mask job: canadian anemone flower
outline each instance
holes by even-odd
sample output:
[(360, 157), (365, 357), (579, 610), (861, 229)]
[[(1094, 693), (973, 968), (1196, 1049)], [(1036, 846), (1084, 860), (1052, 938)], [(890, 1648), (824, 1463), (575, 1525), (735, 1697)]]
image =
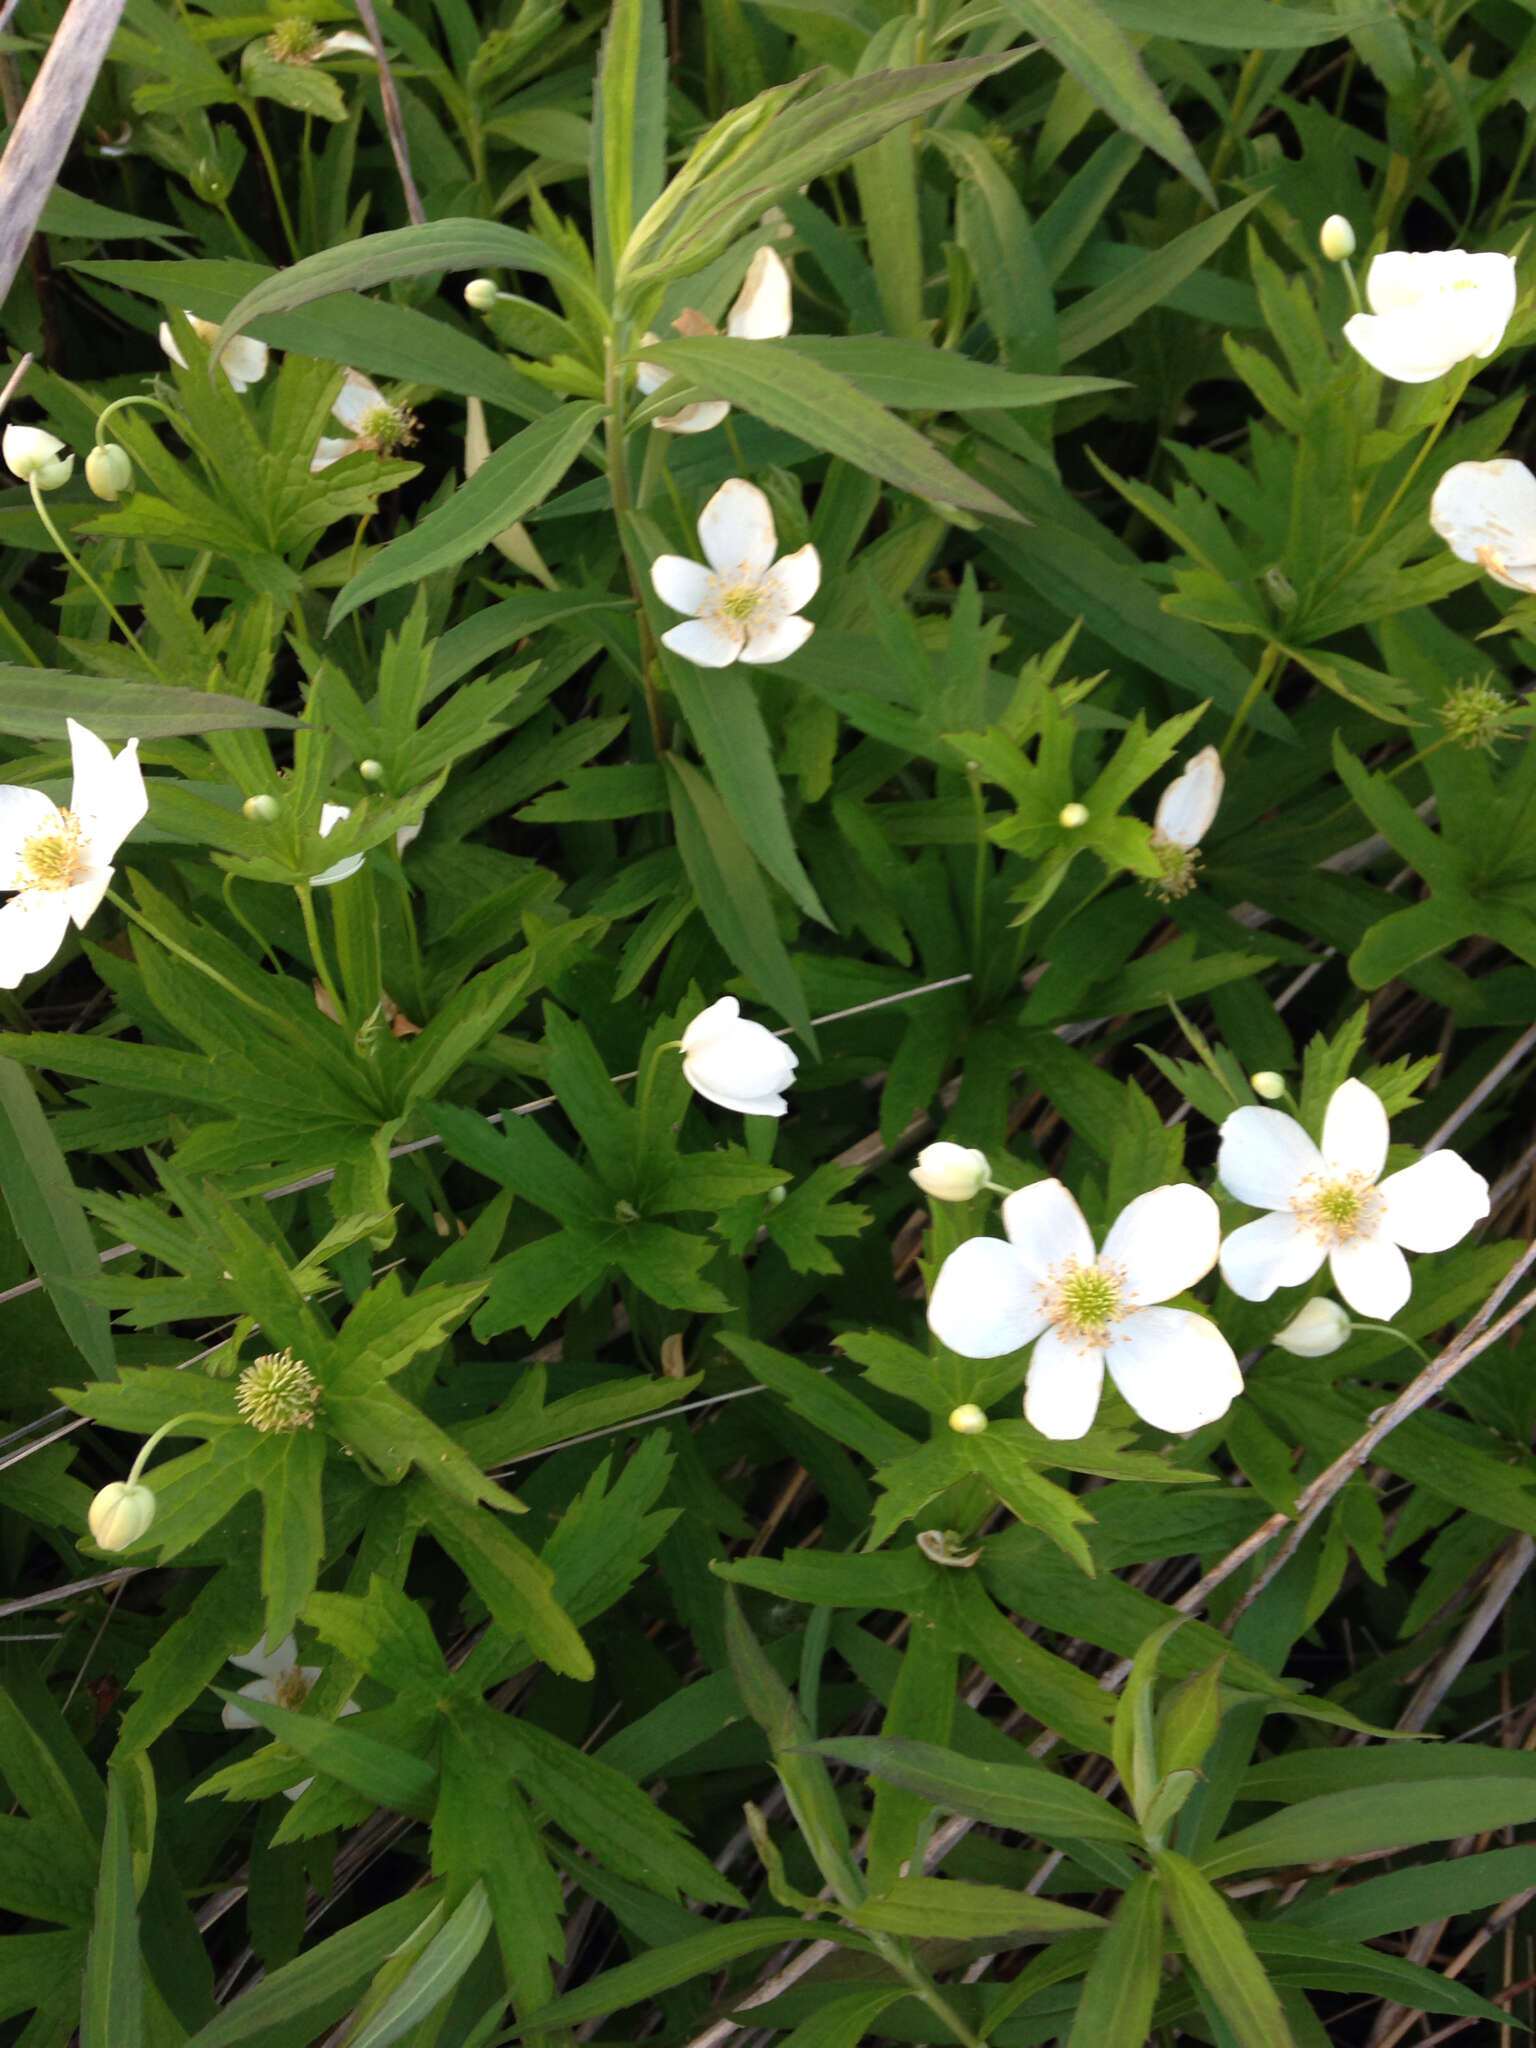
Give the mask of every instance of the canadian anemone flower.
[(1343, 326), (1344, 339), (1373, 367), (1396, 382), (1428, 383), (1467, 358), (1488, 359), (1498, 348), (1518, 299), (1514, 260), (1499, 252), (1470, 253), (1455, 249), (1429, 253), (1385, 252), (1372, 259), (1364, 287), (1371, 312), (1354, 314)]
[(1222, 1274), (1235, 1292), (1247, 1300), (1266, 1301), (1280, 1287), (1302, 1285), (1313, 1277), (1327, 1258), (1334, 1287), (1359, 1315), (1388, 1320), (1408, 1301), (1412, 1283), (1404, 1252), (1440, 1252), (1455, 1244), (1489, 1211), (1488, 1183), (1454, 1152), (1439, 1150), (1382, 1179), (1390, 1137), (1382, 1100), (1366, 1084), (1351, 1078), (1334, 1091), (1325, 1113), (1320, 1148), (1297, 1120), (1277, 1110), (1252, 1105), (1237, 1109), (1221, 1126), (1217, 1176), (1236, 1199), (1270, 1212), (1226, 1236), (1220, 1254)]
[(333, 417), (350, 431), (343, 437), (320, 436), (309, 468), (317, 473), (346, 456), (357, 453), (391, 454), (415, 438), (416, 417), (403, 407), (391, 404), (371, 381), (355, 369), (348, 369), (332, 410)]
[(1524, 463), (1509, 456), (1484, 462), (1468, 461), (1451, 466), (1440, 478), (1430, 503), (1429, 522), (1459, 560), (1480, 566), (1494, 581), (1519, 592), (1536, 593), (1536, 477)]
[(1099, 1253), (1076, 1200), (1053, 1178), (1014, 1192), (1001, 1205), (1007, 1242), (985, 1235), (967, 1240), (943, 1262), (927, 1310), (930, 1328), (949, 1349), (966, 1358), (994, 1358), (1034, 1343), (1024, 1398), (1024, 1416), (1041, 1434), (1060, 1441), (1084, 1436), (1097, 1412), (1105, 1368), (1132, 1409), (1152, 1426), (1182, 1434), (1222, 1416), (1244, 1386), (1235, 1354), (1214, 1324), (1194, 1312), (1160, 1306), (1202, 1278), (1216, 1262), (1220, 1233), (1217, 1206), (1207, 1193), (1190, 1185), (1161, 1186), (1131, 1201), (1112, 1226)]
[(693, 616), (660, 636), (664, 647), (699, 666), (721, 669), (735, 661), (767, 665), (789, 657), (811, 636), (814, 624), (798, 615), (820, 587), (820, 558), (811, 543), (775, 562), (777, 536), (771, 507), (763, 491), (740, 477), (724, 482), (704, 507), (697, 525), (707, 566), (678, 555), (659, 555), (650, 567), (654, 591), (668, 607)]
[(785, 1114), (789, 1105), (782, 1091), (794, 1080), (798, 1055), (764, 1025), (741, 1018), (738, 999), (725, 995), (697, 1015), (687, 1027), (680, 1042), (685, 1077), (695, 1092), (716, 1105), (746, 1114), (778, 1116)]
[[(228, 1661), (241, 1669), (256, 1674), (253, 1680), (237, 1689), (240, 1695), (263, 1703), (295, 1710), (301, 1709), (322, 1672), (322, 1667), (299, 1666), (296, 1641), (290, 1634), (269, 1652), (265, 1636), (247, 1653), (231, 1656)], [(261, 1725), (254, 1716), (230, 1701), (222, 1707), (222, 1725), (231, 1732), (253, 1729)], [(313, 1777), (284, 1788), (284, 1796), (294, 1802), (313, 1782)], [(342, 1717), (359, 1712), (356, 1702), (347, 1701), (340, 1710)]]
[[(269, 362), (268, 345), (244, 334), (232, 338), (220, 353), (219, 361), (234, 391), (243, 393), (266, 374)], [(219, 322), (204, 320), (186, 311), (184, 318), (199, 339), (211, 349), (219, 330)], [(170, 360), (184, 370), (187, 366), (168, 322), (161, 322), (158, 332), (160, 345)]]
[(44, 429), (20, 424), (6, 426), (1, 444), (6, 465), (15, 476), (26, 482), (35, 481), (40, 490), (56, 489), (67, 481), (72, 471), (74, 456), (62, 441)]
[(0, 910), (0, 988), (16, 988), (24, 976), (47, 966), (62, 945), (70, 923), (82, 930), (110, 887), (116, 850), (147, 811), (148, 801), (134, 739), (114, 758), (105, 742), (72, 719), (66, 719), (74, 772), (69, 807), (61, 808), (40, 790), (0, 784), (0, 888), (15, 892)]
[(1200, 863), (1200, 844), (1213, 823), (1224, 792), (1224, 774), (1218, 750), (1210, 744), (1193, 755), (1182, 772), (1164, 789), (1157, 805), (1151, 839), (1152, 850), (1162, 866), (1162, 874), (1148, 885), (1152, 892), (1169, 900), (1182, 897), (1195, 887), (1195, 872)]
[[(726, 332), (730, 338), (749, 340), (781, 339), (791, 332), (792, 294), (789, 272), (773, 248), (765, 245), (754, 254), (740, 292), (727, 317)], [(700, 433), (721, 424), (731, 410), (727, 401), (703, 399), (683, 406), (675, 413), (653, 420), (654, 427), (676, 433)], [(674, 372), (664, 366), (643, 361), (636, 368), (636, 383), (642, 395), (650, 396), (667, 382)], [(695, 312), (684, 311), (673, 324), (676, 332), (685, 338), (718, 333), (713, 324)], [(642, 338), (642, 346), (659, 339), (653, 332)]]
[(960, 1202), (972, 1199), (986, 1184), (990, 1177), (990, 1166), (986, 1155), (978, 1149), (962, 1147), (950, 1141), (941, 1140), (924, 1147), (917, 1156), (917, 1163), (910, 1171), (910, 1177), (921, 1191), (932, 1199), (949, 1202)]

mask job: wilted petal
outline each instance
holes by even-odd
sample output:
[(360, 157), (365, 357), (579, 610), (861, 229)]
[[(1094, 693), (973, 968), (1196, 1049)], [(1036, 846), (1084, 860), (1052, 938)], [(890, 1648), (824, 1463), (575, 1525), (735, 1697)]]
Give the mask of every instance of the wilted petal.
[(661, 644), (681, 657), (705, 668), (722, 668), (737, 660), (745, 643), (745, 630), (736, 622), (713, 616), (690, 619), (661, 635)]
[(322, 871), (308, 878), (310, 887), (335, 885), (357, 874), (365, 866), (366, 854), (358, 853), (344, 857)]
[(1430, 504), (1430, 523), (1459, 559), (1476, 564), (1507, 587), (1523, 590), (1536, 589), (1536, 477), (1523, 462), (1503, 456), (1487, 462), (1461, 462), (1448, 469), (1439, 480)]
[(1053, 1269), (1066, 1263), (1091, 1264), (1096, 1256), (1092, 1235), (1076, 1201), (1060, 1181), (1048, 1178), (1011, 1193), (1001, 1204), (1003, 1226), (1021, 1267), (1033, 1285), (1041, 1287)]
[(1223, 1415), (1243, 1389), (1242, 1374), (1232, 1348), (1213, 1322), (1185, 1310), (1154, 1308), (1128, 1316), (1119, 1327), (1105, 1358), (1112, 1378), (1129, 1405), (1147, 1424), (1172, 1433), (1188, 1433)]
[(650, 423), (656, 428), (673, 433), (689, 434), (707, 432), (720, 425), (729, 414), (730, 404), (725, 401), (711, 399), (694, 401), (665, 416), (659, 416)]
[(1047, 1326), (1037, 1287), (1013, 1248), (999, 1239), (982, 1236), (964, 1241), (944, 1262), (935, 1281), (928, 1308), (928, 1326), (944, 1345), (964, 1358), (987, 1358), (1005, 1355), (1032, 1341)]
[(679, 555), (665, 554), (656, 558), (651, 567), (652, 585), (658, 597), (673, 610), (688, 615), (696, 614), (706, 602), (713, 580), (712, 573), (705, 565)]
[(332, 407), (333, 416), (348, 428), (354, 436), (362, 432), (364, 424), (370, 413), (386, 408), (386, 402), (381, 392), (368, 378), (355, 370), (348, 368), (340, 391)]
[(339, 31), (325, 38), (313, 54), (317, 59), (344, 54), (354, 54), (370, 58), (376, 55), (372, 44), (366, 36), (356, 31)]
[(804, 645), (815, 629), (812, 622), (800, 617), (783, 617), (759, 626), (748, 625), (746, 642), (739, 657), (746, 664), (766, 665), (786, 659)]
[(315, 451), (310, 463), (310, 473), (318, 473), (357, 450), (356, 438), (322, 436), (317, 441)]
[(236, 393), (242, 393), (265, 376), (269, 361), (268, 345), (247, 335), (238, 335), (227, 344), (220, 357), (220, 363)]
[(1323, 1156), (1299, 1123), (1285, 1113), (1264, 1107), (1244, 1106), (1225, 1119), (1221, 1127), (1217, 1172), (1222, 1185), (1241, 1202), (1270, 1209), (1287, 1209), (1302, 1179), (1322, 1169)]
[(1220, 1242), (1220, 1220), (1216, 1202), (1204, 1191), (1191, 1185), (1167, 1185), (1132, 1199), (1114, 1223), (1103, 1246), (1102, 1260), (1124, 1268), (1128, 1305), (1163, 1302), (1193, 1286), (1215, 1265)]
[(790, 332), (792, 317), (792, 291), (789, 272), (772, 246), (764, 246), (756, 252), (749, 266), (740, 292), (727, 317), (727, 333), (733, 338), (755, 340), (782, 338)]
[(1437, 1151), (1381, 1181), (1379, 1192), (1383, 1205), (1381, 1227), (1386, 1236), (1406, 1250), (1421, 1253), (1443, 1252), (1461, 1240), (1490, 1210), (1488, 1181), (1454, 1152)]
[(1024, 1418), (1044, 1436), (1059, 1441), (1080, 1439), (1092, 1425), (1101, 1397), (1105, 1355), (1101, 1348), (1070, 1343), (1054, 1328), (1048, 1329), (1035, 1346), (1028, 1370), (1024, 1402)]
[(721, 485), (702, 510), (698, 524), (699, 538), (708, 562), (716, 571), (760, 575), (773, 561), (777, 544), (775, 526), (769, 500), (759, 488), (742, 478), (731, 478)]
[(1405, 1305), (1411, 1294), (1411, 1275), (1403, 1252), (1380, 1230), (1369, 1234), (1361, 1233), (1346, 1243), (1334, 1247), (1330, 1255), (1330, 1268), (1335, 1287), (1346, 1303), (1360, 1315), (1383, 1321), (1389, 1320)]
[(807, 544), (778, 561), (762, 575), (760, 587), (765, 593), (777, 597), (785, 613), (799, 613), (817, 593), (821, 578), (820, 556), (814, 545)]
[(163, 351), (175, 365), (184, 369), (187, 367), (185, 359), (180, 351), (169, 322), (161, 322), (158, 329), (158, 339)]
[(1180, 775), (1164, 791), (1156, 809), (1155, 828), (1164, 840), (1188, 850), (1201, 844), (1218, 811), (1224, 789), (1224, 773), (1217, 748), (1208, 745), (1195, 754)]
[(1222, 1275), (1234, 1292), (1248, 1301), (1268, 1300), (1278, 1288), (1300, 1285), (1313, 1276), (1323, 1262), (1324, 1246), (1301, 1223), (1296, 1215), (1288, 1210), (1266, 1215), (1226, 1235), (1219, 1252)]
[(14, 896), (0, 907), (0, 989), (14, 989), (26, 975), (40, 971), (56, 956), (68, 931), (69, 913), (66, 892), (28, 890)]

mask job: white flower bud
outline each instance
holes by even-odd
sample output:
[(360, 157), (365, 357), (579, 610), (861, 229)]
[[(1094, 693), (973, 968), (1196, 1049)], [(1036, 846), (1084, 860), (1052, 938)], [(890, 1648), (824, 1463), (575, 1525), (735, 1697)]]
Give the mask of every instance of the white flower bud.
[(492, 279), (481, 277), (473, 280), (464, 288), (463, 296), (466, 304), (473, 310), (483, 314), (489, 312), (497, 302), (500, 295), (498, 287)]
[(990, 1178), (990, 1166), (984, 1152), (945, 1141), (940, 1141), (922, 1148), (910, 1176), (920, 1190), (934, 1199), (949, 1202), (966, 1201), (975, 1196)]
[(248, 821), (263, 823), (271, 823), (278, 817), (280, 807), (277, 799), (270, 794), (260, 793), (247, 798), (242, 805), (242, 813)]
[(94, 446), (86, 458), (84, 468), (85, 479), (92, 492), (103, 501), (113, 502), (133, 487), (134, 477), (132, 462), (126, 449), (116, 443)]
[(984, 1433), (990, 1424), (984, 1409), (973, 1403), (964, 1403), (951, 1410), (948, 1419), (949, 1428), (958, 1433), (970, 1435)]
[(684, 1074), (695, 1092), (721, 1107), (749, 1114), (783, 1116), (789, 1107), (782, 1091), (793, 1081), (799, 1057), (765, 1026), (742, 1018), (736, 997), (722, 997), (693, 1019), (680, 1040)]
[(1088, 822), (1090, 814), (1087, 806), (1076, 800), (1063, 806), (1058, 816), (1058, 823), (1063, 829), (1072, 830), (1078, 829)]
[(90, 1534), (101, 1549), (111, 1552), (121, 1551), (131, 1545), (149, 1529), (156, 1515), (156, 1498), (149, 1486), (133, 1483), (114, 1482), (99, 1490), (87, 1511)]
[(1326, 1356), (1337, 1350), (1349, 1339), (1353, 1329), (1351, 1319), (1341, 1305), (1328, 1297), (1317, 1297), (1305, 1304), (1284, 1328), (1274, 1335), (1272, 1342), (1293, 1355), (1310, 1358)]
[(376, 783), (383, 779), (385, 771), (382, 763), (371, 757), (358, 763), (358, 772), (365, 781)]
[(13, 424), (5, 428), (1, 447), (6, 465), (21, 481), (35, 481), (44, 490), (56, 488), (68, 480), (72, 470), (74, 456), (57, 437), (40, 428)]
[(1324, 221), (1319, 233), (1319, 245), (1324, 258), (1331, 262), (1338, 263), (1345, 261), (1355, 253), (1356, 237), (1350, 222), (1342, 215), (1332, 214)]
[(1273, 1070), (1262, 1070), (1249, 1076), (1250, 1084), (1256, 1094), (1264, 1101), (1271, 1102), (1280, 1100), (1286, 1092), (1286, 1083), (1283, 1076)]

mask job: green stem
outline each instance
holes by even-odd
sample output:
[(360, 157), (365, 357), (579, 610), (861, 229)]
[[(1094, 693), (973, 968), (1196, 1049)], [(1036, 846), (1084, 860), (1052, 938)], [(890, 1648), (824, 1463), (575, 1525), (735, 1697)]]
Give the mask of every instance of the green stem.
[(1370, 553), (1453, 415), (1463, 396), (1475, 367), (1475, 362), (1461, 366), (1461, 372), (1438, 418), (1422, 443), (1366, 538), (1330, 582), (1329, 589), (1338, 587)]
[(1280, 651), (1274, 642), (1266, 644), (1249, 687), (1234, 716), (1220, 749), (1223, 759), (1229, 755), (1237, 738), (1242, 731), (1255, 705), (1268, 685)]
[(188, 1421), (218, 1421), (226, 1419), (211, 1416), (195, 1411), (185, 1411), (159, 1427), (143, 1444), (130, 1470), (126, 1483), (130, 1487), (139, 1483), (142, 1472), (150, 1456), (162, 1439)]
[(266, 169), (270, 187), (292, 260), (297, 263), (300, 259), (300, 249), (269, 141), (255, 101), (243, 93), (237, 100), (248, 120)]
[(1403, 1332), (1388, 1324), (1352, 1320), (1352, 1330), (1380, 1334), (1395, 1339), (1399, 1344), (1413, 1352), (1426, 1368), (1431, 1362), (1427, 1354), (1419, 1344)]
[(98, 416), (95, 427), (95, 445), (106, 446), (103, 429), (111, 417), (119, 411), (147, 406), (161, 412), (178, 433), (200, 456), (206, 468), (213, 472), (217, 467), (217, 462), (205, 444), (191, 428), (183, 415), (161, 401), (147, 395), (131, 394), (110, 403)]
[(655, 495), (656, 488), (666, 474), (670, 435), (653, 427), (648, 433), (636, 501), (637, 509), (644, 509)]
[(637, 610), (643, 687), (655, 758), (659, 764), (666, 752), (667, 740), (660, 698), (654, 678), (655, 647), (646, 606), (643, 583), (625, 528), (624, 515), (632, 509), (624, 431), (624, 376), (615, 339), (610, 333), (605, 342), (605, 442), (610, 490), (620, 541)]
[(905, 1951), (905, 1945), (889, 1935), (874, 1933), (868, 1937), (885, 1961), (965, 2048), (985, 2048), (982, 2039), (968, 2027), (934, 1983)]
[(159, 675), (158, 666), (150, 659), (139, 640), (98, 582), (86, 569), (64, 539), (47, 508), (35, 475), (28, 479), (29, 489), (36, 512), (69, 566), (103, 606), (139, 656)]
[(988, 877), (988, 844), (986, 836), (985, 809), (979, 774), (973, 769), (967, 768), (976, 834), (976, 851), (972, 892), (972, 948), (973, 972), (979, 980), (983, 970), (983, 932), (986, 884)]
[(288, 1036), (298, 1037), (292, 1021), (253, 998), (216, 969), (151, 924), (138, 910), (116, 891), (108, 889), (105, 898), (131, 922), (174, 956), (204, 976), (248, 1009)]
[(345, 1026), (348, 1012), (332, 976), (322, 944), (314, 907), (312, 885), (308, 880), (294, 885), (299, 901), (307, 939), (316, 973), (333, 1007), (336, 1020)]

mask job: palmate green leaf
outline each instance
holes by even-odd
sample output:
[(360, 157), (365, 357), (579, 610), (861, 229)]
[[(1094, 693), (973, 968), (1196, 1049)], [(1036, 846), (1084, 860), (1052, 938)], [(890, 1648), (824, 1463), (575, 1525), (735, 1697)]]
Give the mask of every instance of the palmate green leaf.
[(132, 1683), (138, 1695), (123, 1717), (116, 1753), (123, 1756), (145, 1748), (178, 1719), (218, 1673), (229, 1657), (249, 1651), (262, 1635), (262, 1611), (253, 1564), (248, 1560), (220, 1568), (201, 1588), (188, 1608), (162, 1631), (148, 1655), (138, 1664)]
[(99, 1269), (96, 1247), (58, 1143), (24, 1070), (10, 1058), (0, 1058), (0, 1185), (17, 1232), (68, 1335), (97, 1379), (116, 1378), (115, 1351), (107, 1309), (80, 1294), (71, 1283), (97, 1279)]
[(816, 1752), (920, 1793), (941, 1809), (1051, 1841), (1072, 1840), (1135, 1843), (1141, 1838), (1133, 1821), (1106, 1801), (1044, 1767), (982, 1762), (924, 1742), (879, 1737), (833, 1739), (815, 1744)]
[(56, 670), (26, 669), (0, 663), (0, 732), (35, 740), (64, 740), (66, 718), (73, 718), (104, 739), (117, 742), (137, 737), (145, 741), (204, 732), (262, 728), (291, 730), (301, 722), (290, 715), (238, 697), (135, 680), (79, 676)]
[(877, 1464), (914, 1450), (914, 1439), (880, 1416), (833, 1374), (828, 1375), (743, 1333), (722, 1329), (717, 1340), (737, 1356), (757, 1380), (770, 1387), (813, 1426)]
[(863, 1901), (852, 1914), (855, 1924), (866, 1929), (922, 1938), (946, 1937), (965, 1940), (983, 1936), (1028, 1933), (1047, 1935), (1102, 1926), (1099, 1916), (1026, 1893), (995, 1886), (934, 1877), (899, 1877), (884, 1894)]
[(1293, 2040), (1276, 1992), (1246, 1937), (1242, 1924), (1210, 1880), (1193, 1864), (1175, 1852), (1162, 1851), (1155, 1860), (1164, 1885), (1169, 1911), (1191, 1964), (1241, 2048), (1293, 2048)]
[(762, 341), (747, 349), (721, 335), (646, 344), (643, 356), (687, 378), (696, 387), (881, 479), (926, 500), (1018, 523), (1023, 518), (987, 487), (952, 464), (921, 433), (861, 391), (852, 380), (780, 342)]
[[(440, 1789), (431, 1829), (433, 1870), (454, 1886), (478, 1878), (488, 1892), (510, 1991), (519, 2008), (546, 2002), (554, 1995), (550, 1961), (564, 1958), (561, 1889), (521, 1792), (508, 1780), (497, 1732), (484, 1712), (454, 1713), (445, 1724), (441, 1741)], [(486, 1787), (497, 1785), (496, 1799), (487, 1799)]]
[(424, 1760), (358, 1731), (346, 1723), (330, 1722), (247, 1694), (214, 1688), (219, 1697), (238, 1706), (270, 1734), (287, 1744), (316, 1770), (325, 1772), (377, 1804), (421, 1819), (430, 1813), (436, 1778), (435, 1768)]
[(568, 1676), (589, 1680), (596, 1670), (590, 1654), (570, 1620), (552, 1595), (553, 1571), (496, 1518), (448, 1494), (435, 1491), (421, 1501), (427, 1522), (439, 1542), (457, 1563), (504, 1633), (514, 1641), (526, 1640), (534, 1654)]
[(1018, 1705), (1074, 1746), (1091, 1753), (1109, 1755), (1112, 1701), (1086, 1673), (1027, 1636), (995, 1603), (975, 1573), (933, 1567), (922, 1600), (923, 1613), (935, 1623), (940, 1634), (958, 1654), (974, 1659)]
[(375, 556), (343, 588), (333, 604), (326, 629), (330, 631), (354, 610), (384, 593), (464, 562), (540, 503), (554, 490), (581, 452), (603, 412), (596, 404), (570, 404), (532, 424), (492, 453), (484, 465), (443, 504)]
[(1041, 39), (1056, 58), (1119, 127), (1147, 145), (1184, 175), (1211, 207), (1217, 203), (1208, 179), (1185, 133), (1146, 72), (1135, 48), (1101, 0), (1003, 0), (1004, 10), (1028, 33)]
[(263, 1474), (263, 1523), (261, 1573), (266, 1605), (264, 1635), (268, 1644), (282, 1641), (313, 1591), (324, 1555), (322, 1484), (326, 1459), (326, 1438), (311, 1428), (274, 1434), (275, 1455), (269, 1459)]
[(1145, 1872), (1123, 1893), (1085, 1979), (1067, 2048), (1106, 2048), (1112, 2043), (1146, 2041), (1160, 1987), (1163, 1952), (1162, 1909), (1163, 1888), (1158, 1876)]
[(106, 1818), (92, 1932), (86, 1955), (80, 2025), (80, 2048), (144, 2048), (144, 2007), (137, 1913), (127, 1810), (120, 1777), (109, 1771)]
[[(958, 129), (935, 128), (931, 139), (941, 146), (958, 173), (957, 227), (961, 246), (969, 257), (980, 302), (1005, 366), (1011, 372), (1052, 371), (1057, 367), (1056, 314), (1049, 276), (1027, 214), (1012, 181), (981, 138)], [(1020, 380), (1046, 392), (1056, 379), (1026, 375)]]

